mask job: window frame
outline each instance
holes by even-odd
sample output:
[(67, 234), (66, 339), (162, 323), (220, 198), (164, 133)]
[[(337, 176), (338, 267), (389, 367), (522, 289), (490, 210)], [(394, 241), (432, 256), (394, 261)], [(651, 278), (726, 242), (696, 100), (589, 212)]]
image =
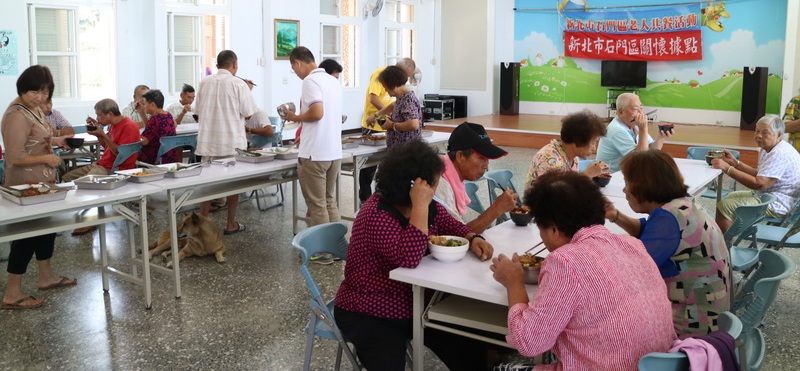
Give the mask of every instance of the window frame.
[[(360, 45), (361, 38), (360, 31), (362, 25), (362, 21), (359, 17), (359, 8), (360, 2), (352, 0), (336, 0), (336, 8), (338, 11), (338, 15), (325, 14), (320, 9), (320, 42), (318, 54), (320, 62), (326, 59), (333, 59), (340, 63), (343, 68), (342, 77), (340, 77), (340, 82), (345, 89), (354, 89), (359, 87), (360, 83), (359, 75), (361, 46)], [(325, 53), (326, 27), (335, 27), (336, 31), (336, 53)], [(346, 50), (345, 35), (345, 27), (352, 27), (350, 44), (351, 44), (350, 50)], [(344, 14), (347, 7), (352, 9), (352, 17)], [(350, 2), (346, 7), (341, 4), (345, 1)], [(349, 59), (344, 57), (349, 53)]]
[[(198, 5), (175, 1), (167, 1), (165, 7), (167, 18), (167, 51), (168, 67), (167, 81), (169, 94), (176, 95), (180, 93), (182, 85), (187, 82), (176, 83), (175, 57), (192, 56), (198, 56), (197, 68), (193, 74), (196, 80), (193, 86), (196, 90), (204, 74), (203, 70), (207, 51), (205, 39), (206, 35), (205, 22), (207, 17), (224, 17), (221, 43), (224, 48), (230, 45), (230, 22), (231, 16), (230, 5), (231, 1), (227, 1), (222, 5)], [(174, 52), (174, 16), (193, 17), (198, 18), (197, 27), (197, 52)], [(216, 66), (211, 65), (212, 73), (216, 70)], [(212, 58), (216, 58), (215, 54)]]
[[(386, 24), (384, 31), (384, 40), (385, 44), (384, 51), (384, 59), (385, 65), (394, 65), (401, 58), (409, 58), (416, 59), (416, 40), (418, 36), (416, 19), (418, 19), (417, 15), (418, 9), (415, 2), (399, 0), (386, 0), (383, 8), (388, 9), (394, 7), (396, 13), (392, 15), (387, 11), (384, 17)], [(412, 22), (400, 22), (401, 6), (411, 6)], [(390, 33), (397, 32), (397, 40), (395, 50), (390, 50)], [(410, 33), (410, 37), (405, 35), (406, 32)], [(406, 47), (406, 43), (409, 50), (404, 50)]]
[[(54, 99), (65, 100), (80, 100), (80, 72), (78, 68), (80, 61), (80, 53), (79, 48), (80, 42), (78, 28), (78, 17), (79, 7), (70, 5), (60, 6), (45, 4), (38, 4), (33, 3), (28, 4), (30, 57), (30, 61), (31, 65), (39, 64), (39, 57), (67, 57), (70, 61), (69, 75), (70, 87), (67, 97), (54, 97)], [(39, 52), (38, 46), (36, 12), (40, 9), (67, 10), (71, 18), (68, 23), (69, 27), (68, 31), (69, 47), (73, 51), (61, 52), (57, 51), (51, 52)]]

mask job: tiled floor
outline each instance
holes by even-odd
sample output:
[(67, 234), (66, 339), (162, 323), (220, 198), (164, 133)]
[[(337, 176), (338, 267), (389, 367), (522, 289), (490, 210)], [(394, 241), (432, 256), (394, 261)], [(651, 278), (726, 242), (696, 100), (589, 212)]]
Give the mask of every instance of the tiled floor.
[[(149, 311), (144, 308), (142, 290), (137, 286), (112, 277), (108, 294), (102, 292), (97, 234), (73, 238), (68, 232), (56, 239), (54, 266), (58, 273), (79, 278), (77, 287), (45, 292), (35, 292), (36, 265), (32, 263), (23, 283), (28, 292), (44, 298), (47, 302), (42, 308), (24, 311), (0, 311), (0, 369), (15, 370), (63, 369), (68, 370), (175, 370), (193, 369), (214, 370), (301, 370), (302, 366), (309, 295), (297, 269), (297, 257), (291, 248), (291, 199), (283, 206), (261, 213), (250, 200), (239, 205), (239, 221), (247, 226), (247, 231), (223, 238), (228, 247), (226, 264), (217, 264), (212, 257), (188, 258), (181, 264), (183, 296), (175, 300), (171, 277), (154, 272), (154, 306)], [(769, 343), (765, 370), (800, 369), (799, 324), (794, 319), (797, 312), (798, 284), (796, 274), (783, 284), (764, 331)], [(520, 189), (533, 149), (508, 148), (511, 154), (490, 164), (491, 168), (511, 168), (516, 174), (516, 186)], [(341, 281), (343, 262), (314, 267), (314, 274), (326, 295), (331, 298)], [(333, 342), (317, 341), (311, 368), (317, 370), (333, 369), (335, 347)], [(126, 250), (121, 223), (108, 226), (112, 259), (124, 262)], [(154, 238), (167, 225), (163, 211), (152, 212), (150, 235)], [(352, 179), (344, 177), (342, 210), (351, 211)], [(440, 370), (444, 367), (430, 354), (425, 361), (431, 369)], [(225, 212), (221, 211), (211, 215), (221, 228)], [(5, 286), (6, 274), (0, 274), (0, 285)], [(797, 253), (788, 252), (797, 261)]]

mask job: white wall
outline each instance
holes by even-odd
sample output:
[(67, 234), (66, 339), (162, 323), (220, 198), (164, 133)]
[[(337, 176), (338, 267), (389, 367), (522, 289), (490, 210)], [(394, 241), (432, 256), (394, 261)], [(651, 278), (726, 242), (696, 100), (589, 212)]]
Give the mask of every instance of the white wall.
[[(331, 20), (319, 15), (319, 0), (286, 1), (280, 0), (230, 0), (230, 49), (237, 53), (239, 60), (239, 75), (253, 80), (256, 84), (253, 94), (259, 106), (272, 115), (279, 104), (289, 101), (299, 102), (301, 81), (291, 70), (288, 60), (273, 59), (274, 37), (273, 22), (275, 18), (300, 20), (299, 44), (309, 48), (317, 57), (320, 49), (320, 23)], [(165, 0), (115, 0), (117, 32), (115, 36), (116, 50), (116, 76), (108, 76), (116, 82), (116, 96), (110, 97), (116, 100), (122, 108), (131, 101), (134, 87), (142, 83), (166, 93), (165, 102), (177, 101), (178, 96), (168, 96), (167, 43), (167, 12), (169, 5)], [(372, 71), (385, 63), (384, 29), (386, 25), (382, 15), (364, 20), (359, 16), (354, 22), (358, 25), (361, 53), (359, 57), (358, 87), (344, 89), (344, 113), (349, 116), (344, 128), (359, 128), (363, 108), (365, 89)], [(417, 5), (418, 35), (416, 61), (423, 74), (423, 82), (415, 89), (420, 94), (435, 92), (436, 76), (434, 49), (434, 0), (426, 0)], [(0, 28), (14, 30), (18, 36), (20, 73), (30, 65), (27, 13), (25, 0), (5, 0), (0, 17)], [(82, 124), (87, 115), (93, 115), (94, 101), (67, 102), (56, 100), (53, 105), (66, 116), (74, 126)], [(0, 105), (4, 106), (16, 97), (16, 76), (0, 76)], [(363, 4), (357, 1), (359, 10)]]

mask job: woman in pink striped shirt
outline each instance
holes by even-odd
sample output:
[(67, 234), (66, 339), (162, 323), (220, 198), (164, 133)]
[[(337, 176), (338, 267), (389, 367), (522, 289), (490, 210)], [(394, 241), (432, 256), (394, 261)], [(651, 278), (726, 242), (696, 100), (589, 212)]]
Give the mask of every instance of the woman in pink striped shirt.
[(615, 235), (604, 227), (604, 202), (598, 187), (588, 178), (577, 173), (556, 171), (544, 174), (526, 191), (525, 204), (530, 208), (544, 244), (550, 252), (542, 266), (538, 289), (532, 300), (528, 299), (523, 280), (523, 271), (516, 254), (510, 258), (503, 255), (493, 259), (492, 269), (495, 279), (507, 288), (509, 306), (507, 342), (525, 356), (534, 356), (551, 349), (558, 359), (557, 364), (535, 366), (537, 370), (636, 370), (638, 360), (649, 352), (667, 352), (676, 336), (673, 327), (670, 301), (657, 267), (639, 240), (630, 236)]

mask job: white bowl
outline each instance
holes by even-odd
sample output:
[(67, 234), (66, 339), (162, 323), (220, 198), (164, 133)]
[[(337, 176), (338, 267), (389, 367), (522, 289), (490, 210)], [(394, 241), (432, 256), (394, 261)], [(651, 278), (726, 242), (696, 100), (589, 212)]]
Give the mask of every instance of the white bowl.
[(462, 259), (466, 254), (469, 248), (469, 243), (467, 239), (457, 236), (442, 236), (448, 239), (453, 239), (465, 243), (461, 246), (446, 246), (436, 245), (430, 242), (429, 243), (429, 249), (433, 257), (443, 262), (456, 262)]

